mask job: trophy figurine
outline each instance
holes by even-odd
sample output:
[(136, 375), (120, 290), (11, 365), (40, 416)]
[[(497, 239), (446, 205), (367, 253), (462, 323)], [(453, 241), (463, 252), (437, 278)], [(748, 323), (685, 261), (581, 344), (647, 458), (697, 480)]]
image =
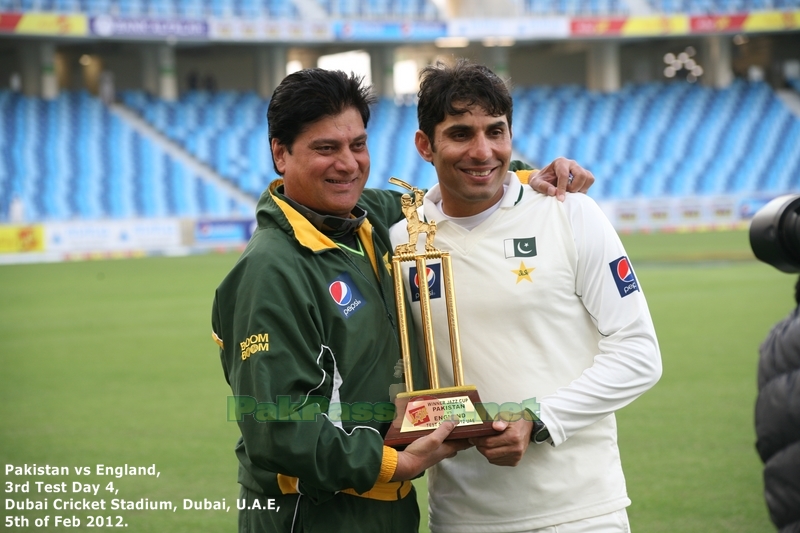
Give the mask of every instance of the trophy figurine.
[[(419, 219), (418, 208), (422, 205), (423, 191), (393, 177), (388, 182), (408, 189), (412, 194), (403, 194), (401, 198), (402, 210), (406, 218), (409, 237), (409, 242), (396, 247), (392, 261), (392, 272), (406, 390), (398, 394), (394, 401), (396, 410), (395, 418), (385, 438), (385, 445), (401, 449), (420, 437), (430, 433), (451, 417), (457, 417), (459, 422), (447, 439), (461, 439), (496, 434), (491, 421), (482, 406), (476, 386), (464, 384), (464, 380), (456, 308), (451, 259), (449, 252), (438, 250), (433, 245), (436, 229), (435, 221), (425, 222)], [(441, 270), (447, 315), (454, 385), (450, 387), (440, 388), (438, 366), (435, 350), (429, 286), (425, 281), (427, 269), (426, 260), (441, 259)], [(404, 289), (402, 267), (402, 262), (415, 262), (419, 279), (419, 303), (429, 382), (429, 389), (414, 390)], [(425, 234), (425, 252), (417, 252), (417, 242), (420, 234)]]

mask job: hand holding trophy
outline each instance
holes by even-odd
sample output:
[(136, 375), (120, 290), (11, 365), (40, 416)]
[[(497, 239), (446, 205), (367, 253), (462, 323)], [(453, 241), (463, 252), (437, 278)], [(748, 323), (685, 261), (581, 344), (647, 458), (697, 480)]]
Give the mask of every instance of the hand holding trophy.
[[(409, 189), (412, 194), (404, 194), (401, 199), (402, 210), (406, 218), (409, 237), (409, 243), (396, 246), (392, 263), (392, 270), (402, 356), (406, 386), (406, 391), (398, 394), (395, 400), (396, 416), (385, 438), (386, 445), (401, 449), (420, 437), (428, 434), (452, 417), (458, 418), (458, 425), (449, 436), (447, 440), (468, 438), (496, 434), (491, 421), (482, 407), (478, 391), (474, 385), (465, 385), (464, 381), (450, 253), (435, 248), (433, 244), (436, 228), (435, 221), (425, 222), (419, 219), (418, 208), (422, 205), (423, 191), (393, 177), (388, 182)], [(429, 389), (414, 390), (402, 270), (401, 263), (414, 261), (419, 274), (427, 271), (426, 260), (441, 259), (441, 266), (448, 323), (454, 386), (444, 388), (440, 387), (431, 313), (430, 293), (427, 282), (419, 282), (419, 303), (429, 382)], [(419, 235), (425, 233), (425, 252), (416, 252)], [(420, 274), (420, 279), (424, 280), (425, 276)]]

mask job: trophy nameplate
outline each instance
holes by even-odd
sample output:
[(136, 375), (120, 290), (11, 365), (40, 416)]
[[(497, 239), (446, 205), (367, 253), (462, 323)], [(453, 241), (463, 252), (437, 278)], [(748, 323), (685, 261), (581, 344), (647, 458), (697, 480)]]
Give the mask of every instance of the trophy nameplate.
[[(492, 427), (492, 420), (483, 408), (477, 389), (474, 385), (465, 385), (464, 381), (451, 260), (449, 252), (438, 250), (433, 245), (436, 228), (435, 221), (424, 222), (419, 219), (418, 209), (422, 204), (423, 192), (396, 178), (390, 178), (390, 183), (409, 189), (412, 194), (404, 194), (401, 199), (403, 212), (407, 220), (409, 243), (396, 246), (392, 263), (392, 271), (406, 391), (398, 394), (394, 400), (396, 412), (394, 420), (385, 437), (385, 445), (401, 449), (417, 439), (432, 432), (444, 422), (454, 416), (460, 421), (447, 440), (468, 438), (498, 434)], [(430, 388), (422, 390), (414, 390), (408, 326), (406, 320), (405, 290), (403, 284), (402, 262), (415, 262), (419, 274), (427, 272), (426, 260), (441, 259), (441, 271), (448, 323), (454, 386), (443, 388), (439, 385), (438, 365), (435, 351), (429, 287), (420, 274), (419, 290), (420, 294), (419, 303)], [(418, 235), (426, 234), (425, 252), (417, 252)]]

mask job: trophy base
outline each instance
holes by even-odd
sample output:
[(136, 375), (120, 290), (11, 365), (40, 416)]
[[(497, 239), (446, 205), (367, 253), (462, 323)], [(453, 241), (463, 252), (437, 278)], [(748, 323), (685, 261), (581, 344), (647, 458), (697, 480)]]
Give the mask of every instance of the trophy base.
[(477, 389), (473, 386), (463, 386), (446, 388), (421, 390), (408, 393), (400, 393), (395, 400), (396, 416), (384, 440), (385, 445), (401, 450), (419, 438), (429, 434), (452, 416), (459, 417), (459, 423), (446, 440), (455, 440), (499, 434), (492, 427), (492, 421), (483, 408)]

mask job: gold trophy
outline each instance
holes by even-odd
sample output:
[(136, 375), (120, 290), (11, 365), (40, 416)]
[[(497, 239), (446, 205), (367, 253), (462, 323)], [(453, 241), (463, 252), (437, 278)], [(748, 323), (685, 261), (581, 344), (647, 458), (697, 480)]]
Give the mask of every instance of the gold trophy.
[[(454, 416), (458, 418), (459, 423), (447, 439), (461, 439), (496, 434), (491, 421), (483, 407), (475, 385), (465, 385), (464, 381), (450, 252), (438, 250), (433, 245), (436, 228), (435, 221), (424, 222), (419, 219), (418, 208), (422, 205), (423, 191), (393, 177), (388, 182), (409, 189), (412, 194), (403, 194), (401, 200), (402, 210), (407, 220), (409, 243), (396, 246), (392, 263), (392, 270), (406, 391), (398, 394), (394, 401), (396, 410), (395, 418), (385, 438), (385, 445), (401, 449), (417, 439), (435, 430), (443, 422)], [(426, 260), (441, 259), (441, 270), (447, 315), (454, 382), (454, 387), (440, 388), (438, 366), (435, 351), (429, 287), (426, 278), (427, 267)], [(416, 262), (419, 285), (419, 300), (429, 381), (429, 389), (414, 390), (408, 326), (406, 322), (406, 309), (401, 262)], [(423, 232), (426, 236), (424, 252), (417, 252), (417, 239)]]

